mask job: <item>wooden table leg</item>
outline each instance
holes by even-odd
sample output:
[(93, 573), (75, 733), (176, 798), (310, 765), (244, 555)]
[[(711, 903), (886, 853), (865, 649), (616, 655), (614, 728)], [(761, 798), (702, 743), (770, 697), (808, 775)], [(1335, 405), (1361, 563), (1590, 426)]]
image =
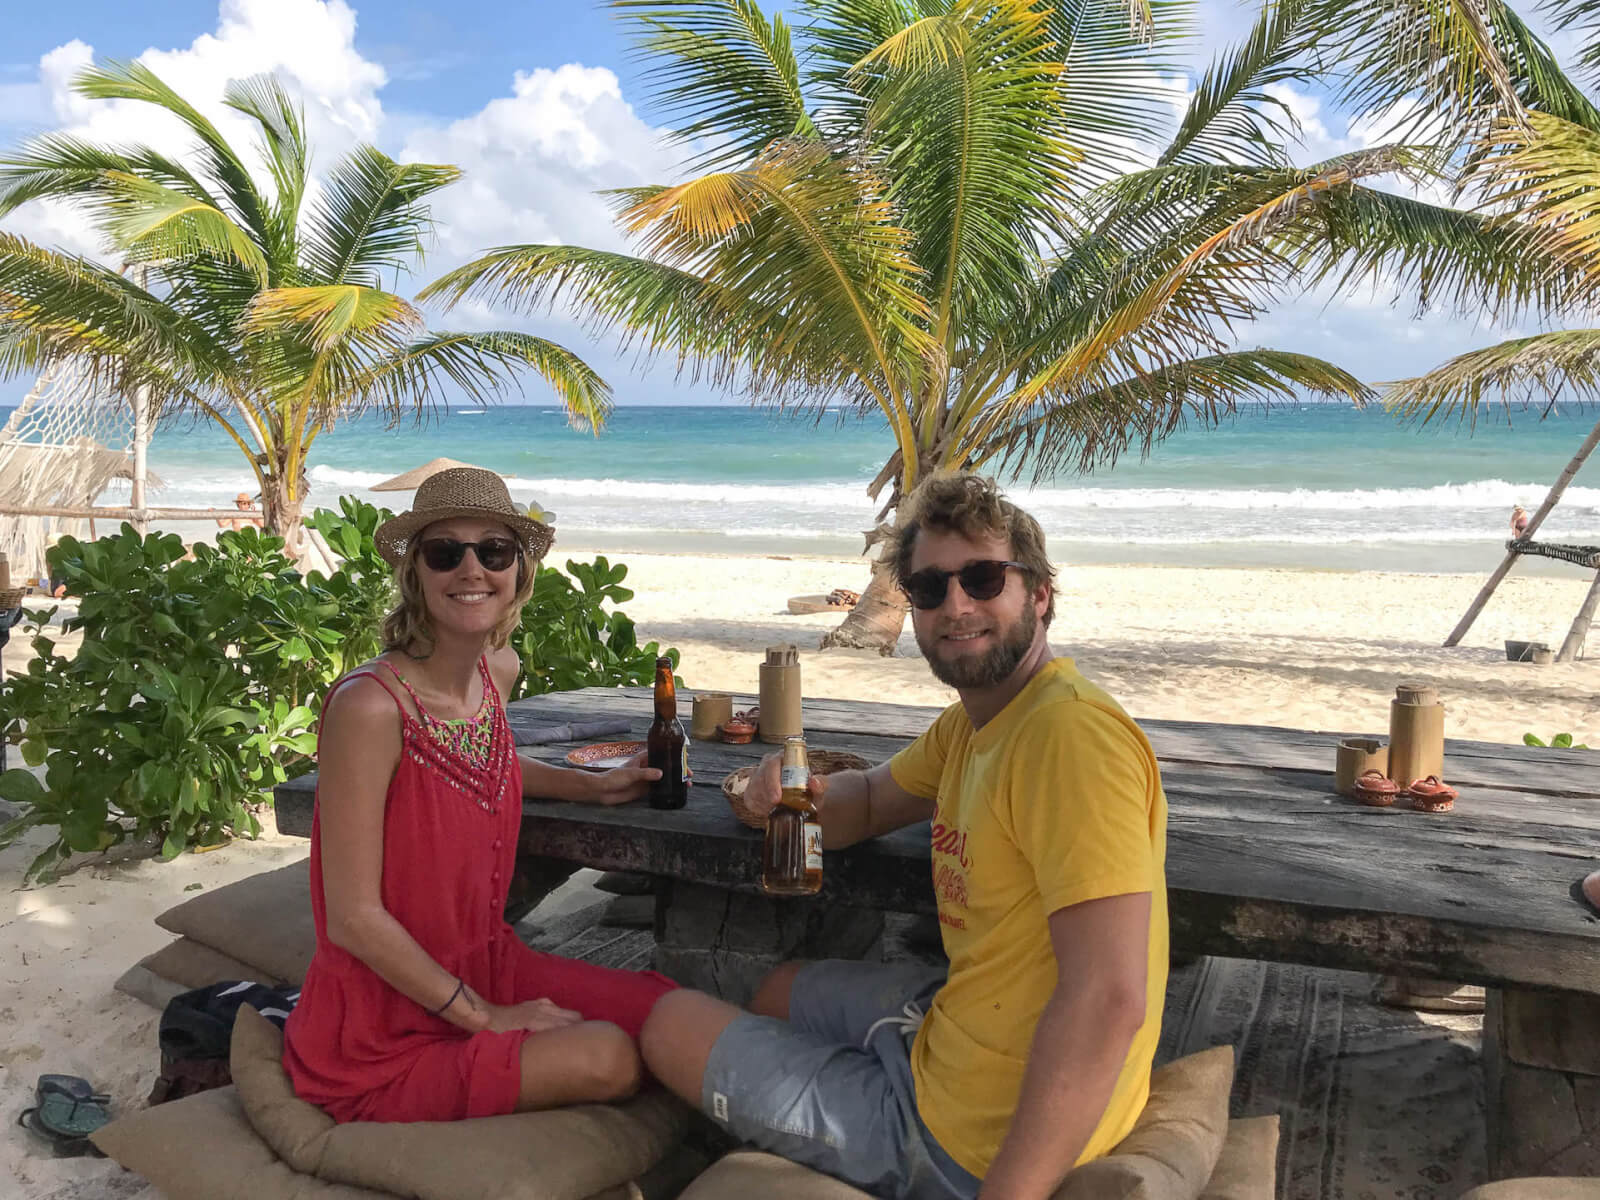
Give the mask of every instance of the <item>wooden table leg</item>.
[(1483, 1045), (1488, 1133), (1488, 1172), (1491, 1180), (1529, 1176), (1600, 1176), (1600, 996), (1576, 993), (1488, 989)]
[(814, 898), (773, 900), (708, 885), (671, 881), (658, 893), (654, 966), (679, 982), (741, 1005), (747, 1003), (763, 977), (778, 963), (795, 958), (875, 959), (881, 956), (883, 913)]

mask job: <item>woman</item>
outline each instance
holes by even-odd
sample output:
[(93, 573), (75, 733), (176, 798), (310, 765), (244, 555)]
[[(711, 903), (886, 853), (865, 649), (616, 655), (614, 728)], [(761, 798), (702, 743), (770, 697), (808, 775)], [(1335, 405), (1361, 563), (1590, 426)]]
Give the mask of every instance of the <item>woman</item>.
[(523, 944), (502, 917), (513, 868), (524, 793), (608, 805), (641, 797), (657, 772), (634, 765), (595, 776), (517, 758), (501, 700), (520, 667), (506, 642), (533, 587), (536, 566), (553, 540), (550, 527), (518, 513), (498, 475), (474, 468), (453, 468), (434, 475), (419, 487), (412, 510), (385, 523), (375, 534), (379, 552), (395, 566), (400, 602), (383, 624), (384, 654), (336, 682), (324, 705), (319, 734), (319, 775), (310, 867), (317, 949), (287, 1028), (284, 1062), (297, 1094), (340, 1120), (415, 1121), (474, 1117), (626, 1097), (640, 1086), (637, 1034), (656, 999), (675, 985), (655, 972), (624, 972), (537, 953)]

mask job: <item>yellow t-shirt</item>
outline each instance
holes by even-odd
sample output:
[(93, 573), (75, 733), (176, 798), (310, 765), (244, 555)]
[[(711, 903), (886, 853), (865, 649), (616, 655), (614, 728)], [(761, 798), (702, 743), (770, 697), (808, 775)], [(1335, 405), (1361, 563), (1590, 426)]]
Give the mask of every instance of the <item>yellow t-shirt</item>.
[(1164, 868), (1167, 811), (1155, 757), (1144, 735), (1116, 702), (1080, 674), (1070, 659), (1052, 659), (997, 716), (976, 732), (959, 702), (947, 709), (923, 735), (889, 762), (895, 782), (914, 795), (937, 799), (932, 828), (932, 871), (949, 974), (917, 1036), (911, 1056), (919, 1112), (937, 1141), (959, 1164), (979, 1178), (985, 1175), (1011, 1122), (1038, 1018), (1057, 985), (1057, 967), (1046, 918), (1060, 909), (1095, 899), (1144, 892), (1151, 893), (1146, 1020), (1130, 1046), (1114, 1092), (1078, 1162), (1102, 1156), (1129, 1132), (1147, 1100), (1150, 1070), (1159, 1034), (1168, 967), (1168, 919)]

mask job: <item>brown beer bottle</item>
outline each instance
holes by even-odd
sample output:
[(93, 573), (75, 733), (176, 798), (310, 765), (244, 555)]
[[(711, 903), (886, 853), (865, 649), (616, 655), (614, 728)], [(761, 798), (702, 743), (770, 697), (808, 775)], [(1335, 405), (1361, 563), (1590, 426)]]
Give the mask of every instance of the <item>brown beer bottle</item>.
[(808, 791), (809, 771), (805, 739), (801, 736), (791, 736), (785, 740), (782, 753), (780, 800), (768, 816), (763, 852), (762, 888), (767, 894), (777, 896), (804, 896), (816, 894), (822, 886), (822, 833), (819, 816)]
[(647, 765), (660, 771), (662, 776), (650, 784), (648, 801), (651, 808), (667, 810), (683, 808), (687, 802), (687, 738), (677, 718), (675, 683), (671, 659), (664, 657), (656, 659), (656, 672), (654, 688), (654, 720), (647, 733)]

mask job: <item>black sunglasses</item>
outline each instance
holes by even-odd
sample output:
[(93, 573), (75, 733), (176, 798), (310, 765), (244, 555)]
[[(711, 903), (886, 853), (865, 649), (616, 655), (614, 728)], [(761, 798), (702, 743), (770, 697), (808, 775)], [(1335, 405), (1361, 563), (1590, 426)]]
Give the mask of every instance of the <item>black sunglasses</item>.
[(492, 536), (477, 542), (464, 542), (449, 538), (431, 538), (420, 542), (419, 557), (430, 570), (437, 572), (452, 571), (460, 565), (468, 549), (472, 549), (482, 569), (491, 572), (505, 571), (521, 558), (521, 546), (516, 540), (501, 536)]
[(974, 600), (985, 601), (995, 598), (1004, 589), (1006, 568), (1027, 569), (1020, 562), (997, 560), (980, 560), (967, 564), (958, 570), (952, 571), (929, 567), (908, 576), (902, 584), (902, 589), (917, 609), (929, 610), (939, 608), (946, 599), (949, 578), (955, 576), (966, 594)]

